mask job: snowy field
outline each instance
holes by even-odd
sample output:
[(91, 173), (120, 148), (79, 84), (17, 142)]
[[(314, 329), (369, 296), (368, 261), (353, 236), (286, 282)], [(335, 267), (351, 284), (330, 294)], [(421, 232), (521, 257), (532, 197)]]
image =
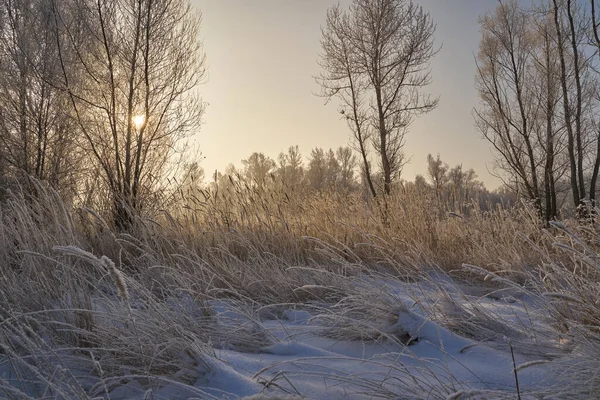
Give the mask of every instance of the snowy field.
[[(408, 399), (517, 398), (560, 397), (561, 371), (573, 364), (578, 351), (552, 332), (544, 313), (529, 294), (513, 287), (498, 290), (499, 286), (463, 285), (436, 271), (417, 281), (405, 282), (389, 276), (362, 275), (348, 279), (349, 293), (335, 301), (311, 301), (306, 303), (259, 306), (248, 299), (197, 301), (185, 294), (178, 298), (168, 298), (152, 307), (163, 307), (163, 317), (179, 321), (173, 329), (199, 328), (209, 344), (199, 342), (200, 336), (193, 330), (178, 332), (184, 343), (179, 343), (169, 328), (169, 320), (163, 325), (154, 321), (157, 317), (134, 289), (129, 287), (129, 307), (116, 294), (93, 297), (91, 307), (101, 329), (119, 331), (118, 321), (157, 336), (165, 335), (165, 342), (151, 350), (157, 363), (162, 362), (160, 352), (173, 352), (178, 365), (165, 366), (145, 375), (138, 372), (116, 376), (107, 371), (119, 356), (108, 351), (101, 356), (81, 348), (73, 350), (45, 338), (41, 328), (37, 333), (14, 326), (13, 348), (38, 349), (34, 355), (0, 353), (0, 398), (75, 398), (138, 399), (240, 399)], [(136, 347), (136, 338), (130, 338), (132, 354), (149, 350)], [(300, 287), (296, 289), (318, 291), (319, 287)], [(5, 331), (10, 318), (0, 320)]]

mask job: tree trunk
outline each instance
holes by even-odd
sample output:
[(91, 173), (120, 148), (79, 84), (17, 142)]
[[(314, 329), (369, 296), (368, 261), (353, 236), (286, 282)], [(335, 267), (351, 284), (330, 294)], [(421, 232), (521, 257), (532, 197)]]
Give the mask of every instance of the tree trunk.
[[(595, 215), (596, 203), (596, 189), (597, 183), (600, 167), (600, 126), (597, 130), (597, 134), (596, 141), (597, 145), (596, 154), (594, 162), (593, 172), (592, 177), (590, 183), (589, 196), (590, 194), (590, 205), (592, 214)], [(590, 0), (591, 4), (592, 24), (595, 43), (598, 51), (600, 51), (600, 40), (600, 36), (598, 32), (598, 26), (596, 18), (595, 9), (595, 0)], [(598, 54), (600, 58), (600, 52)]]
[(577, 163), (575, 157), (575, 143), (572, 121), (571, 108), (569, 102), (569, 97), (567, 83), (567, 77), (566, 64), (563, 46), (563, 37), (559, 19), (559, 9), (557, 0), (553, 0), (554, 8), (554, 19), (557, 36), (559, 57), (561, 68), (561, 84), (563, 95), (563, 99), (564, 115), (568, 139), (568, 156), (570, 167), (570, 178), (571, 188), (574, 204), (577, 210), (580, 211), (583, 204), (583, 200), (580, 196), (580, 191), (578, 181)]
[(544, 185), (546, 193), (545, 198), (546, 207), (545, 214), (545, 221), (549, 222), (557, 217), (555, 184), (554, 169), (554, 158), (555, 154), (554, 143), (553, 123), (554, 117), (554, 101), (552, 86), (551, 61), (550, 54), (550, 43), (547, 31), (544, 38), (545, 40), (546, 85), (546, 161), (544, 169)]
[(583, 164), (583, 150), (581, 126), (582, 112), (582, 88), (580, 72), (579, 50), (576, 35), (574, 18), (572, 14), (572, 0), (567, 0), (567, 9), (571, 38), (570, 36), (571, 47), (573, 52), (574, 74), (576, 85), (576, 101), (575, 124), (575, 137), (577, 148), (577, 174), (579, 190), (579, 197), (581, 201), (586, 198), (586, 194)]
[(589, 192), (591, 212), (595, 215), (596, 201), (596, 191), (597, 183), (600, 167), (600, 129), (596, 140), (597, 146), (596, 152), (596, 156), (594, 164), (592, 177), (590, 183), (590, 188)]
[(385, 195), (389, 195), (391, 192), (391, 169), (387, 152), (387, 133), (384, 113), (383, 109), (383, 105), (381, 89), (377, 84), (375, 90), (377, 103), (379, 123), (380, 149), (384, 179), (384, 191)]

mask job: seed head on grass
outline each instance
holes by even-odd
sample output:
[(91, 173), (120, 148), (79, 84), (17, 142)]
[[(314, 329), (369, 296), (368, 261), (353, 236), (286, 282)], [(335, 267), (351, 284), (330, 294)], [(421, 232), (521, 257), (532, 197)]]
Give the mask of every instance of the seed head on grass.
[(122, 273), (117, 268), (114, 262), (107, 257), (103, 255), (99, 261), (106, 269), (107, 269), (117, 288), (119, 292), (119, 295), (124, 302), (129, 302), (129, 294), (127, 286), (124, 278)]
[(129, 298), (129, 293), (123, 274), (117, 268), (114, 262), (106, 256), (103, 256), (99, 259), (94, 255), (75, 246), (54, 246), (53, 251), (59, 251), (65, 254), (73, 255), (86, 260), (96, 265), (103, 267), (107, 270), (119, 292), (119, 295), (123, 301), (128, 302)]

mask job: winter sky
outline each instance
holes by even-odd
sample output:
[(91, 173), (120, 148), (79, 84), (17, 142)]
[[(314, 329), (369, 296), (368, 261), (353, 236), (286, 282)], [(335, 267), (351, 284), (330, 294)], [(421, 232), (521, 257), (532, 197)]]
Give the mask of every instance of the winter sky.
[[(201, 35), (207, 56), (209, 79), (200, 89), (204, 100), (209, 103), (201, 131), (194, 138), (194, 144), (198, 146), (205, 158), (202, 164), (209, 179), (215, 169), (223, 171), (228, 162), (240, 166), (240, 160), (257, 150), (273, 158), (292, 145), (299, 145), (303, 155), (308, 156), (312, 147), (335, 148), (349, 143), (349, 132), (345, 122), (341, 120), (335, 104), (324, 105), (324, 99), (314, 95), (320, 91), (313, 77), (320, 71), (317, 61), (320, 48), (320, 27), (324, 22), (326, 10), (338, 0), (192, 0), (192, 4), (203, 12)], [(491, 190), (501, 183), (488, 172), (493, 166), (493, 157), (489, 145), (474, 126), (472, 110), (479, 102), (474, 86), (475, 65), (474, 58), (480, 38), (478, 16), (497, 7), (497, 0), (415, 0), (430, 12), (437, 25), (436, 42), (442, 48), (432, 63), (433, 83), (426, 90), (441, 97), (440, 104), (435, 111), (416, 120), (407, 136), (405, 152), (412, 160), (405, 168), (402, 177), (411, 181), (417, 173), (426, 173), (426, 158), (428, 153), (437, 154), (450, 165), (461, 164), (467, 168), (474, 168), (480, 178)], [(352, 0), (341, 0), (341, 6), (347, 6)]]

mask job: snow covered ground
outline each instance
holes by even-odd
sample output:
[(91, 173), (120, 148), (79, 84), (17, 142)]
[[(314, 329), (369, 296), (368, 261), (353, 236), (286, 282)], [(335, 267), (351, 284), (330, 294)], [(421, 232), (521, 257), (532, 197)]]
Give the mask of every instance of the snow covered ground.
[[(43, 359), (22, 357), (27, 362), (19, 364), (0, 349), (0, 398), (18, 398), (25, 393), (32, 398), (66, 398), (80, 390), (82, 398), (129, 399), (177, 399), (196, 398), (240, 399), (320, 399), (515, 398), (517, 391), (524, 398), (535, 393), (550, 393), (560, 382), (558, 371), (569, 365), (577, 350), (570, 348), (568, 342), (555, 335), (531, 296), (513, 289), (495, 290), (460, 284), (442, 274), (431, 274), (428, 279), (407, 283), (391, 277), (359, 277), (352, 280), (354, 291), (335, 301), (313, 301), (302, 304), (243, 306), (243, 302), (223, 299), (210, 301), (210, 320), (222, 331), (208, 344), (214, 354), (183, 350), (181, 357), (190, 358), (185, 365), (193, 365), (168, 376), (147, 376), (137, 373), (108, 378), (101, 359), (54, 345)], [(207, 323), (206, 312), (194, 309), (196, 303), (184, 296), (166, 301), (200, 324)], [(64, 395), (49, 390), (37, 370), (48, 369), (50, 364), (54, 369), (52, 375), (63, 374)], [(144, 317), (144, 309), (133, 304), (133, 313), (140, 324)], [(237, 341), (230, 339), (240, 336), (254, 339)], [(109, 313), (109, 309), (96, 305), (97, 309)]]

